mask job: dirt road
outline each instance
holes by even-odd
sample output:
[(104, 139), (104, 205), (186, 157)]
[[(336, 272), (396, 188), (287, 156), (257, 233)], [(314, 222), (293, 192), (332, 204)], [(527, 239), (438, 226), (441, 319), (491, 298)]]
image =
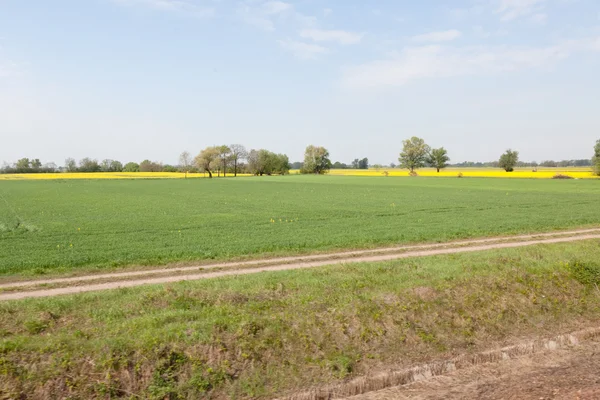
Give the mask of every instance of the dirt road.
[[(0, 284), (0, 301), (13, 300), (36, 297), (45, 297), (104, 290), (133, 287), (151, 284), (157, 284), (251, 274), (265, 272), (283, 271), (339, 264), (385, 261), (399, 259), (482, 251), (488, 250), (521, 247), (534, 245), (571, 242), (583, 240), (600, 239), (600, 228), (591, 229), (480, 239), (437, 244), (393, 247), (369, 250), (341, 252), (308, 256), (290, 257), (175, 268), (169, 268), (53, 279), (16, 282)], [(59, 286), (50, 288), (46, 286)]]
[(600, 400), (600, 341), (594, 340), (569, 348), (560, 349), (503, 361), (498, 363), (479, 365), (468, 369), (456, 371), (450, 374), (411, 384), (347, 398), (349, 400), (427, 400), (442, 399), (447, 400), (470, 399), (493, 400), (497, 399), (532, 400)]

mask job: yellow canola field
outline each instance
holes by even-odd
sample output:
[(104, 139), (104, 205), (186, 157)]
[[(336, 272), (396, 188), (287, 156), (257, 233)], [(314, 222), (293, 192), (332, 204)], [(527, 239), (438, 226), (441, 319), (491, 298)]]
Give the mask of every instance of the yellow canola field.
[[(430, 168), (418, 169), (417, 174), (422, 177), (457, 177), (460, 173), (464, 177), (512, 178), (528, 178), (549, 179), (558, 174), (567, 175), (573, 178), (582, 179), (586, 179), (599, 178), (593, 174), (592, 169), (585, 167), (572, 167), (568, 168), (540, 168), (535, 172), (530, 168), (517, 169), (512, 172), (506, 172), (502, 169), (488, 168), (450, 168), (441, 170), (439, 173), (434, 169)], [(350, 169), (334, 169), (329, 172), (329, 175), (338, 176), (382, 176), (405, 177), (409, 176), (408, 170), (404, 169), (379, 168), (379, 169), (360, 170)], [(298, 169), (289, 172), (292, 173), (299, 173)]]
[[(509, 173), (501, 169), (487, 168), (453, 168), (445, 169), (437, 173), (435, 169), (428, 168), (416, 170), (419, 177), (456, 177), (460, 174), (465, 177), (510, 178), (528, 178), (549, 179), (558, 174), (567, 175), (573, 178), (582, 179), (590, 179), (597, 178), (589, 167), (572, 167), (570, 168), (541, 168), (535, 172), (531, 169), (519, 169)], [(184, 179), (185, 173), (155, 172), (145, 172), (119, 173), (99, 172), (97, 173), (60, 173), (38, 174), (0, 174), (0, 180), (47, 180), (70, 179)], [(348, 169), (342, 170), (333, 169), (328, 174), (333, 176), (359, 176), (380, 177), (384, 176), (397, 177), (409, 177), (408, 170), (402, 169), (382, 168), (378, 169), (360, 170)], [(201, 178), (209, 176), (202, 173), (188, 173), (187, 178)], [(299, 174), (299, 170), (292, 170), (289, 174)], [(238, 174), (238, 176), (252, 176), (248, 174)], [(228, 174), (228, 177), (234, 175)]]
[[(29, 174), (0, 174), (0, 180), (46, 180), (69, 179), (158, 179), (181, 179), (186, 177), (186, 173), (170, 172), (124, 172), (120, 173), (116, 172), (99, 172), (97, 173), (51, 173)], [(187, 178), (200, 178), (205, 177), (205, 174), (201, 173), (188, 173)], [(238, 174), (238, 176), (249, 176), (242, 174)], [(214, 177), (218, 177), (215, 172)]]

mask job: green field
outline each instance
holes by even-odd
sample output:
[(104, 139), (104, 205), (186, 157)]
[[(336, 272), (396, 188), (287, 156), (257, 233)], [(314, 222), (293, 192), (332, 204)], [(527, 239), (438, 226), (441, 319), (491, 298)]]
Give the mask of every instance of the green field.
[(7, 398), (137, 398), (160, 399), (209, 398), (216, 399), (269, 398), (386, 369), (390, 365), (405, 367), (462, 353), (481, 351), (533, 337), (552, 336), (597, 324), (600, 311), (600, 240), (591, 241), (366, 264), (357, 264), (145, 287), (53, 298), (0, 303), (0, 392)]
[(370, 247), (395, 243), (434, 241), (510, 233), (541, 231), (600, 224), (600, 185), (598, 181), (573, 180), (569, 181), (431, 178), (378, 178), (311, 176), (275, 177), (201, 180), (108, 180), (0, 181), (0, 275), (47, 274), (135, 265), (159, 265), (178, 262), (299, 253), (337, 249)]

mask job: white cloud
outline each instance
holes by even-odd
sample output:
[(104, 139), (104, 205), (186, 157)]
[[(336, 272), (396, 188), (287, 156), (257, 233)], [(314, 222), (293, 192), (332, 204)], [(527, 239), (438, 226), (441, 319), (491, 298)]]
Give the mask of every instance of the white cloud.
[(495, 12), (501, 15), (501, 20), (508, 21), (538, 13), (544, 9), (547, 0), (498, 0), (498, 6)]
[(326, 17), (332, 14), (333, 12), (333, 10), (329, 8), (325, 8), (323, 11), (323, 15)]
[(310, 29), (305, 29), (300, 32), (300, 37), (312, 40), (318, 42), (337, 42), (344, 45), (354, 44), (358, 43), (362, 40), (363, 34), (356, 33), (340, 30), (332, 30)]
[(536, 14), (535, 14), (531, 17), (531, 21), (537, 24), (545, 24), (547, 20), (547, 14), (543, 13), (538, 13)]
[(460, 76), (494, 74), (547, 66), (567, 57), (573, 53), (585, 51), (600, 51), (600, 38), (589, 38), (579, 40), (565, 41), (554, 45), (543, 47), (515, 47), (508, 46), (486, 47), (455, 47), (435, 45), (411, 47), (406, 48), (389, 59), (375, 61), (345, 69), (342, 79), (343, 86), (353, 88), (368, 88), (392, 86), (400, 86), (415, 80), (430, 78), (444, 78)]
[(279, 14), (286, 11), (290, 10), (294, 7), (291, 4), (279, 1), (268, 1), (262, 5), (262, 8), (267, 15), (270, 15)]
[(306, 43), (289, 39), (284, 40), (279, 40), (278, 43), (286, 50), (292, 53), (297, 58), (306, 60), (315, 58), (319, 55), (328, 53), (328, 49), (324, 47), (318, 45)]
[(164, 11), (186, 13), (198, 17), (209, 17), (214, 15), (214, 9), (209, 7), (203, 7), (191, 1), (177, 0), (111, 0), (117, 4), (127, 6), (142, 6)]
[(412, 40), (418, 42), (443, 42), (455, 40), (461, 36), (461, 32), (453, 29), (453, 30), (442, 31), (432, 32), (425, 34), (419, 35), (412, 37)]
[(297, 11), (292, 4), (279, 1), (272, 1), (260, 2), (247, 0), (240, 3), (237, 9), (237, 14), (245, 23), (267, 31), (274, 31), (278, 22), (281, 23), (289, 23), (290, 21), (302, 27), (313, 26), (317, 18), (311, 16), (307, 16)]

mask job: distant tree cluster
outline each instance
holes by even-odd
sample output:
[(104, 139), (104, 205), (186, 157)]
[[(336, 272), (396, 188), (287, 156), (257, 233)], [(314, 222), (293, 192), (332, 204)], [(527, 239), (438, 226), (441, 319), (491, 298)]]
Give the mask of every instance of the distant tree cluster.
[(12, 165), (5, 165), (1, 170), (2, 173), (50, 173), (57, 172), (58, 168), (55, 163), (48, 163), (44, 164), (38, 159), (21, 158), (17, 162)]
[[(208, 174), (211, 179), (215, 171), (219, 177), (221, 174), (225, 177), (227, 173), (232, 173), (235, 177), (240, 172), (248, 173), (259, 176), (276, 174), (281, 175), (288, 174), (291, 167), (287, 156), (283, 154), (277, 154), (264, 149), (254, 150), (247, 151), (245, 147), (238, 144), (228, 146), (224, 145), (220, 146), (213, 146), (203, 149), (194, 159), (193, 164), (201, 171)], [(183, 153), (180, 158), (185, 158)]]
[(439, 173), (442, 168), (447, 168), (449, 159), (447, 152), (444, 148), (433, 149), (422, 139), (417, 137), (413, 137), (410, 139), (403, 141), (403, 149), (399, 157), (400, 167), (402, 168), (409, 169), (411, 173), (414, 173), (416, 169), (428, 166), (435, 168)]
[[(267, 175), (284, 175), (289, 173), (290, 169), (300, 170), (302, 174), (325, 174), (331, 169), (367, 169), (371, 166), (376, 169), (384, 168), (379, 164), (370, 165), (368, 158), (356, 158), (349, 164), (339, 162), (331, 163), (329, 151), (323, 147), (311, 145), (306, 148), (303, 162), (290, 163), (287, 155), (279, 154), (263, 149), (247, 151), (243, 145), (233, 144), (207, 147), (194, 157), (187, 151), (182, 153), (179, 158), (179, 165), (170, 165), (146, 159), (139, 163), (129, 162), (123, 165), (120, 161), (110, 159), (98, 160), (87, 157), (77, 161), (72, 158), (66, 158), (64, 166), (60, 167), (52, 162), (43, 164), (39, 159), (22, 158), (13, 164), (6, 164), (0, 169), (0, 173), (45, 173), (70, 172), (180, 172), (185, 174), (203, 172), (212, 178), (215, 172), (217, 176), (242, 173), (260, 176)], [(503, 153), (498, 161), (484, 162), (465, 162), (449, 164), (450, 159), (445, 148), (432, 148), (421, 138), (413, 137), (403, 141), (403, 149), (399, 156), (399, 165), (389, 164), (390, 169), (398, 167), (407, 169), (414, 175), (416, 169), (427, 167), (435, 168), (438, 172), (447, 167), (503, 168), (506, 172), (512, 172), (515, 168), (538, 167), (592, 167), (595, 174), (600, 175), (600, 139), (595, 143), (593, 158), (588, 159), (564, 160), (560, 161), (546, 160), (539, 163), (519, 161), (519, 152), (510, 149)]]

